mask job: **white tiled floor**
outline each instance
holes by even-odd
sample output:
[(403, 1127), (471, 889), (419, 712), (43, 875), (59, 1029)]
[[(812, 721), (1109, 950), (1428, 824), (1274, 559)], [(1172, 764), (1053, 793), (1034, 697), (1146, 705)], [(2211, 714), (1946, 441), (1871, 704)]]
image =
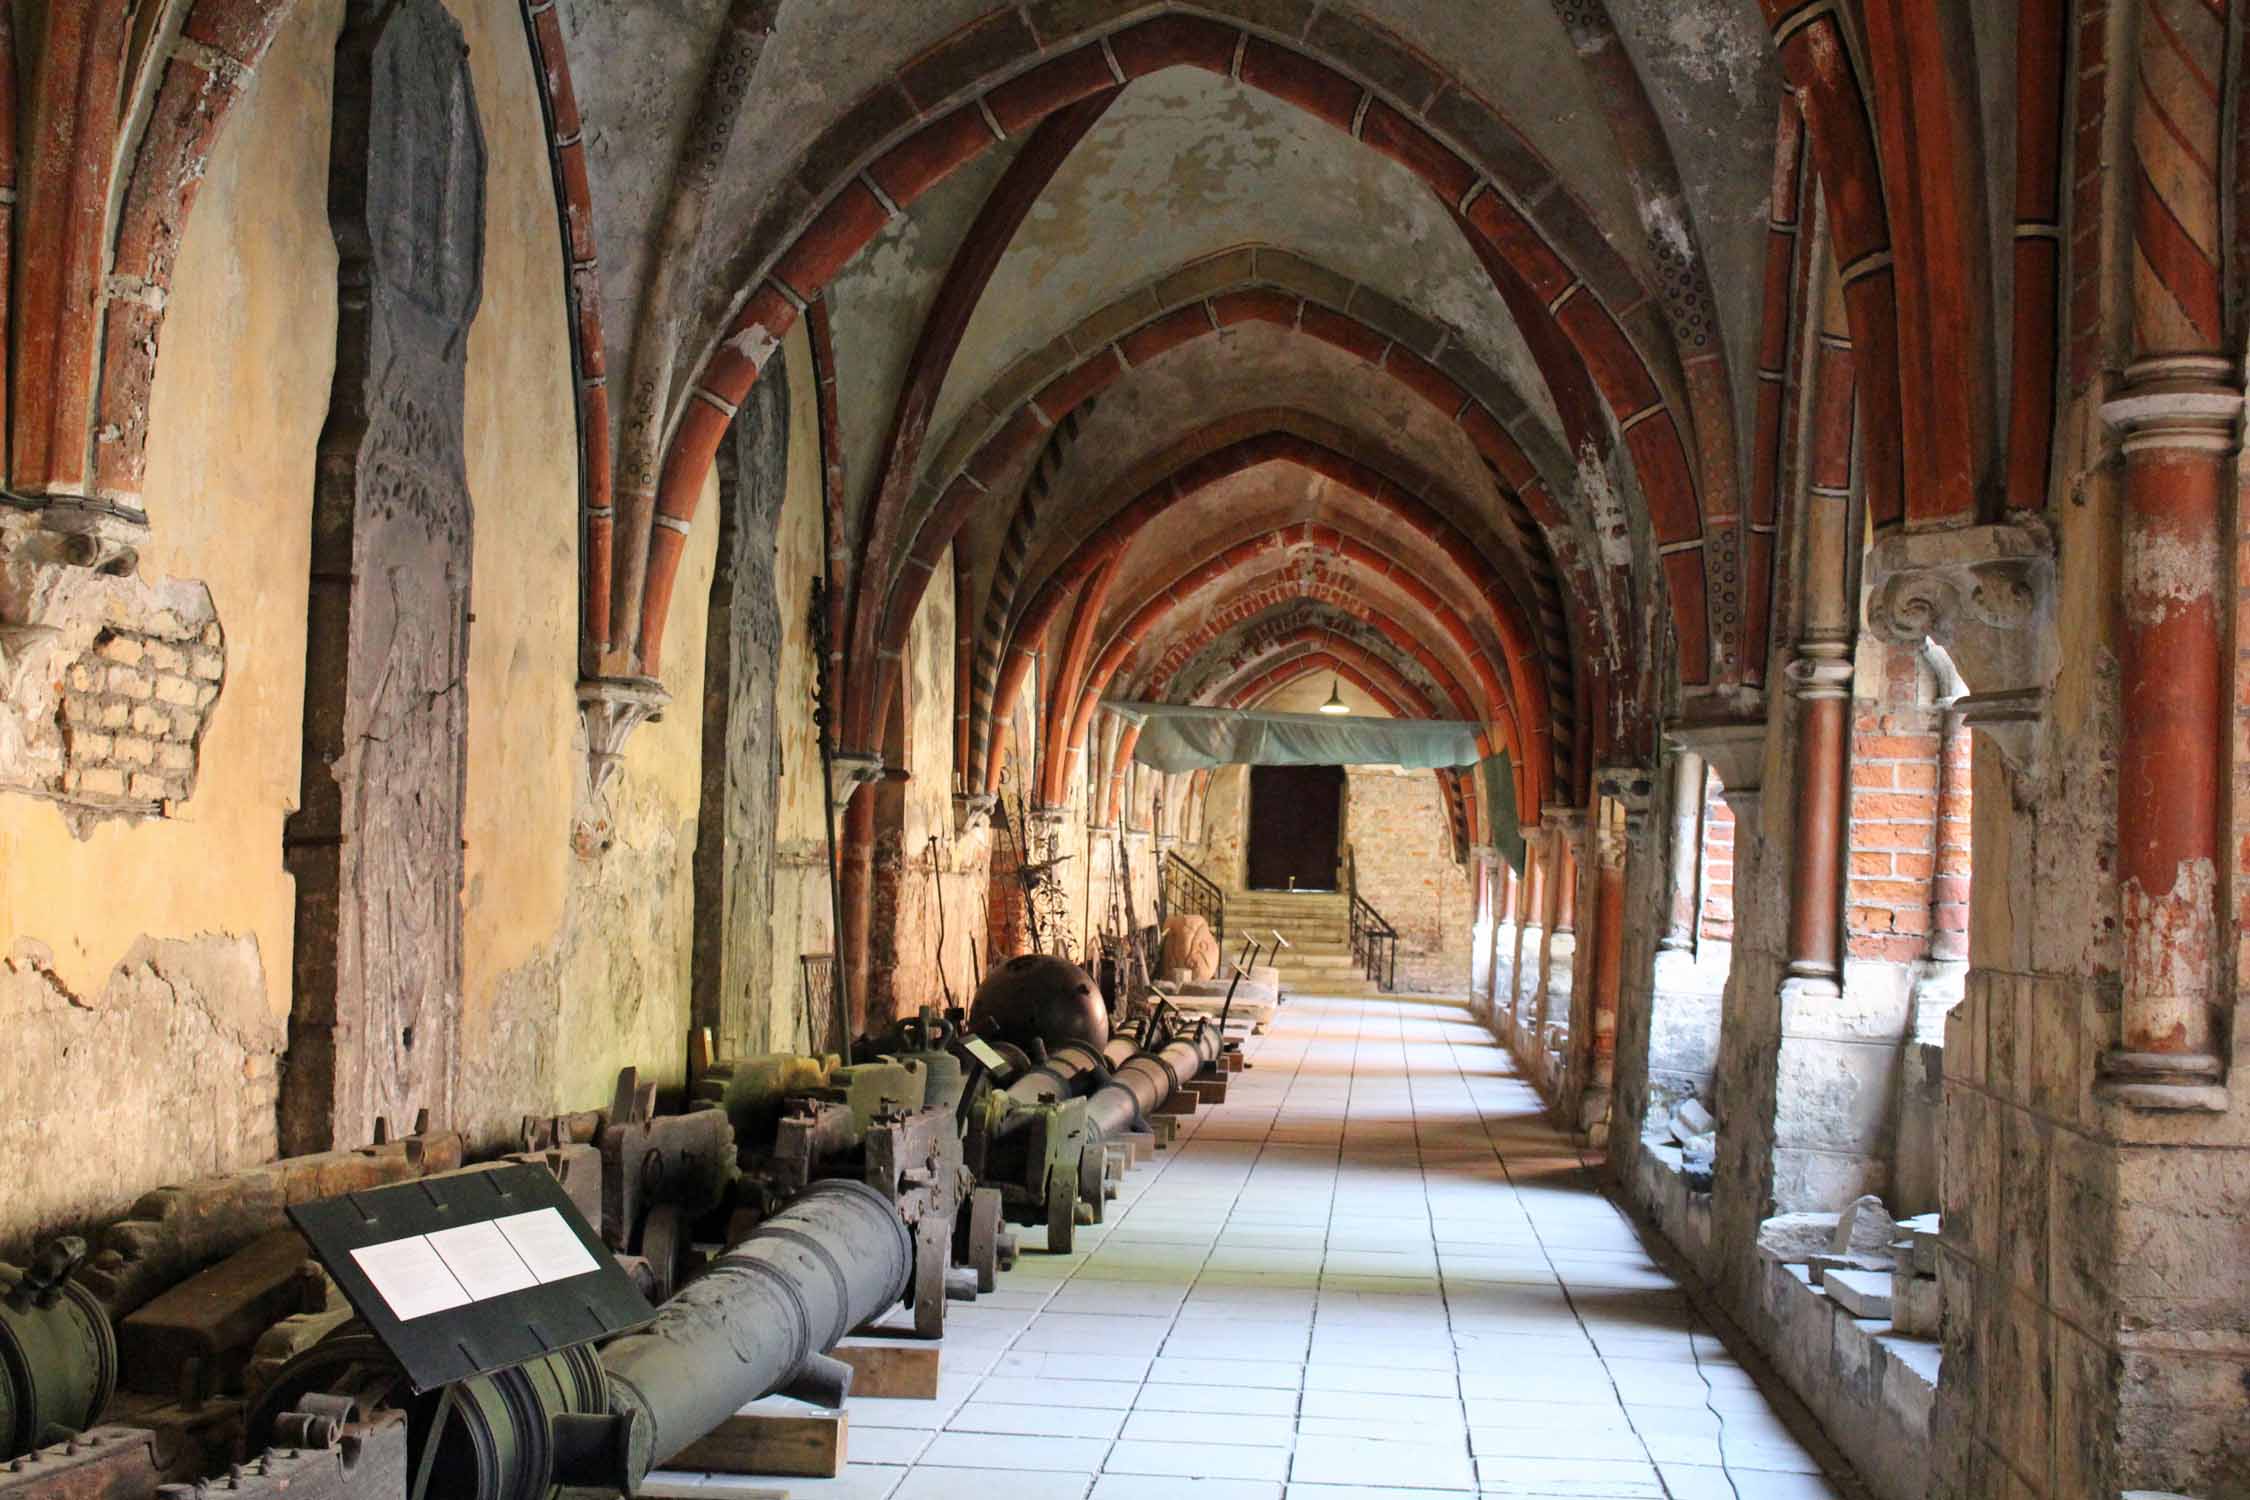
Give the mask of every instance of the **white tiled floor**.
[(1104, 1225), (1080, 1230), (1072, 1256), (1026, 1252), (995, 1294), (952, 1309), (937, 1401), (851, 1400), (848, 1472), (834, 1481), (703, 1479), (705, 1492), (778, 1488), (812, 1500), (1454, 1500), (1502, 1496), (1698, 1500), (1836, 1500), (1838, 1493), (1657, 1265), (1495, 1045), (1456, 1001), (1390, 996), (1375, 1000), (1292, 999), (1247, 1050), (1252, 1068), (1234, 1076), (1228, 1101), (1186, 1122), (1178, 1146), (1131, 1172)]

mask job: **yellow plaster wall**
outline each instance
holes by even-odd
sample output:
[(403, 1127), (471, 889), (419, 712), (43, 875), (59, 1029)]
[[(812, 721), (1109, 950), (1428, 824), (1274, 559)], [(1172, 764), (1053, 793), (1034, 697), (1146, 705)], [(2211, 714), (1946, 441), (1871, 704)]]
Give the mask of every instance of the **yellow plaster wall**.
[[(298, 798), (311, 492), (336, 350), (335, 257), (326, 204), (333, 59), (343, 0), (301, 0), (219, 137), (182, 247), (152, 399), (145, 499), (155, 532), (142, 571), (206, 583), (227, 639), (228, 675), (206, 736), (197, 792), (173, 820), (101, 824), (81, 842), (50, 803), (0, 797), (0, 1025), (12, 1039), (0, 1064), (0, 1152), (15, 1181), (0, 1210), (0, 1248), (50, 1227), (117, 1211), (147, 1187), (269, 1158), (275, 1150), (273, 1083), (288, 1019), (295, 891), (280, 861), (284, 823)], [(692, 698), (635, 735), (614, 798), (619, 844), (600, 861), (579, 861), (569, 839), (585, 748), (574, 699), (578, 582), (574, 419), (555, 208), (533, 69), (514, 0), (448, 0), (467, 40), (489, 156), (484, 299), (469, 342), (466, 464), (474, 509), (461, 1123), (486, 1139), (506, 1135), (519, 1113), (603, 1102), (622, 1062), (671, 1081), (683, 1073), (699, 723)], [(679, 581), (666, 678), (699, 686), (715, 536), (708, 501)]]

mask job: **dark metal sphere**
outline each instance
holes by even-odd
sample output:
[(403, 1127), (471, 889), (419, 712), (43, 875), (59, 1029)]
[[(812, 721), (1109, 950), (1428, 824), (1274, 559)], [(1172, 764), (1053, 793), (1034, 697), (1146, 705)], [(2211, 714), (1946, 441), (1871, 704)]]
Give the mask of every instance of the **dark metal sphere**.
[(1048, 1051), (1068, 1041), (1081, 1041), (1098, 1051), (1108, 1042), (1110, 1027), (1105, 1003), (1095, 982), (1083, 969), (1059, 957), (1028, 953), (1010, 959), (989, 974), (976, 993), (970, 1011), (970, 1029), (1003, 1040), (1036, 1055), (1034, 1041)]

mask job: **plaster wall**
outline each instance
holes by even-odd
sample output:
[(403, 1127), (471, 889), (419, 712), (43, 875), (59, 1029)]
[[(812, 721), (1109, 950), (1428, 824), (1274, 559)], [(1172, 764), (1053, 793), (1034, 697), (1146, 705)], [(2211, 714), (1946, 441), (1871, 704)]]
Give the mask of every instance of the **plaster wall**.
[[(18, 797), (0, 802), (0, 1010), (14, 1042), (0, 1066), (0, 1145), (20, 1175), (0, 1224), (0, 1241), (90, 1217), (162, 1182), (241, 1165), (273, 1154), (275, 1081), (287, 1030), (295, 896), (281, 864), (282, 827), (296, 799), (302, 738), (306, 589), (315, 444), (326, 412), (336, 338), (335, 254), (325, 204), (333, 61), (342, 0), (309, 0), (291, 11), (215, 148), (180, 255), (152, 400), (146, 497), (155, 533), (141, 560), (146, 576), (192, 578), (209, 586), (226, 640), (229, 668), (204, 744), (197, 793), (168, 819), (102, 823), (74, 839), (53, 806)], [(573, 421), (551, 182), (535, 83), (517, 8), (503, 0), (453, 0), (469, 49), (489, 156), (484, 297), (468, 349), (467, 460), (476, 526), (472, 605), (462, 1073), (472, 1132), (499, 1132), (522, 1109), (595, 1102), (621, 1060), (677, 1077), (683, 944), (670, 897), (684, 870), (680, 823), (692, 809), (693, 749), (672, 744), (682, 725), (656, 726), (634, 747), (620, 804), (621, 857), (589, 869), (570, 855), (575, 730), (576, 472), (569, 444), (554, 441)], [(699, 621), (684, 630), (683, 664), (700, 653)]]
[[(876, 855), (877, 908), (874, 915), (870, 1026), (931, 1006), (966, 1005), (985, 962), (982, 931), (991, 835), (987, 830), (957, 838), (953, 818), (955, 699), (955, 607), (953, 574), (949, 556), (938, 563), (910, 629), (900, 678), (906, 704), (906, 770), (898, 825), (878, 832)], [(883, 910), (886, 887), (890, 893), (890, 911)]]

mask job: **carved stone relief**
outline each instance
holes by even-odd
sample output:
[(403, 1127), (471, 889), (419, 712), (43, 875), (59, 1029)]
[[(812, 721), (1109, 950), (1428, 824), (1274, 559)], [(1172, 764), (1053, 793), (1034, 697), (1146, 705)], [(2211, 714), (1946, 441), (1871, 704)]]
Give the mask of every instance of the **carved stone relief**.
[(330, 197), (341, 284), (337, 371), (315, 485), (302, 808), (288, 823), (285, 855), (299, 889), (291, 1057), (283, 1104), (284, 1149), (306, 1151), (365, 1142), (378, 1119), (451, 1118), (460, 988), (468, 614), (473, 526), (462, 439), (467, 336), (481, 296), (485, 152), (461, 31), (437, 0), (351, 0), (338, 54)]
[(776, 361), (750, 393), (718, 455), (721, 536), (708, 616), (703, 707), (703, 781), (694, 864), (695, 915), (692, 1002), (694, 1024), (712, 1028), (722, 1055), (736, 1055), (758, 1044), (777, 963), (794, 964), (797, 954), (773, 952), (772, 928), (780, 744), (776, 690), (783, 630), (775, 563), (778, 528), (787, 479), (790, 396), (783, 362)]

